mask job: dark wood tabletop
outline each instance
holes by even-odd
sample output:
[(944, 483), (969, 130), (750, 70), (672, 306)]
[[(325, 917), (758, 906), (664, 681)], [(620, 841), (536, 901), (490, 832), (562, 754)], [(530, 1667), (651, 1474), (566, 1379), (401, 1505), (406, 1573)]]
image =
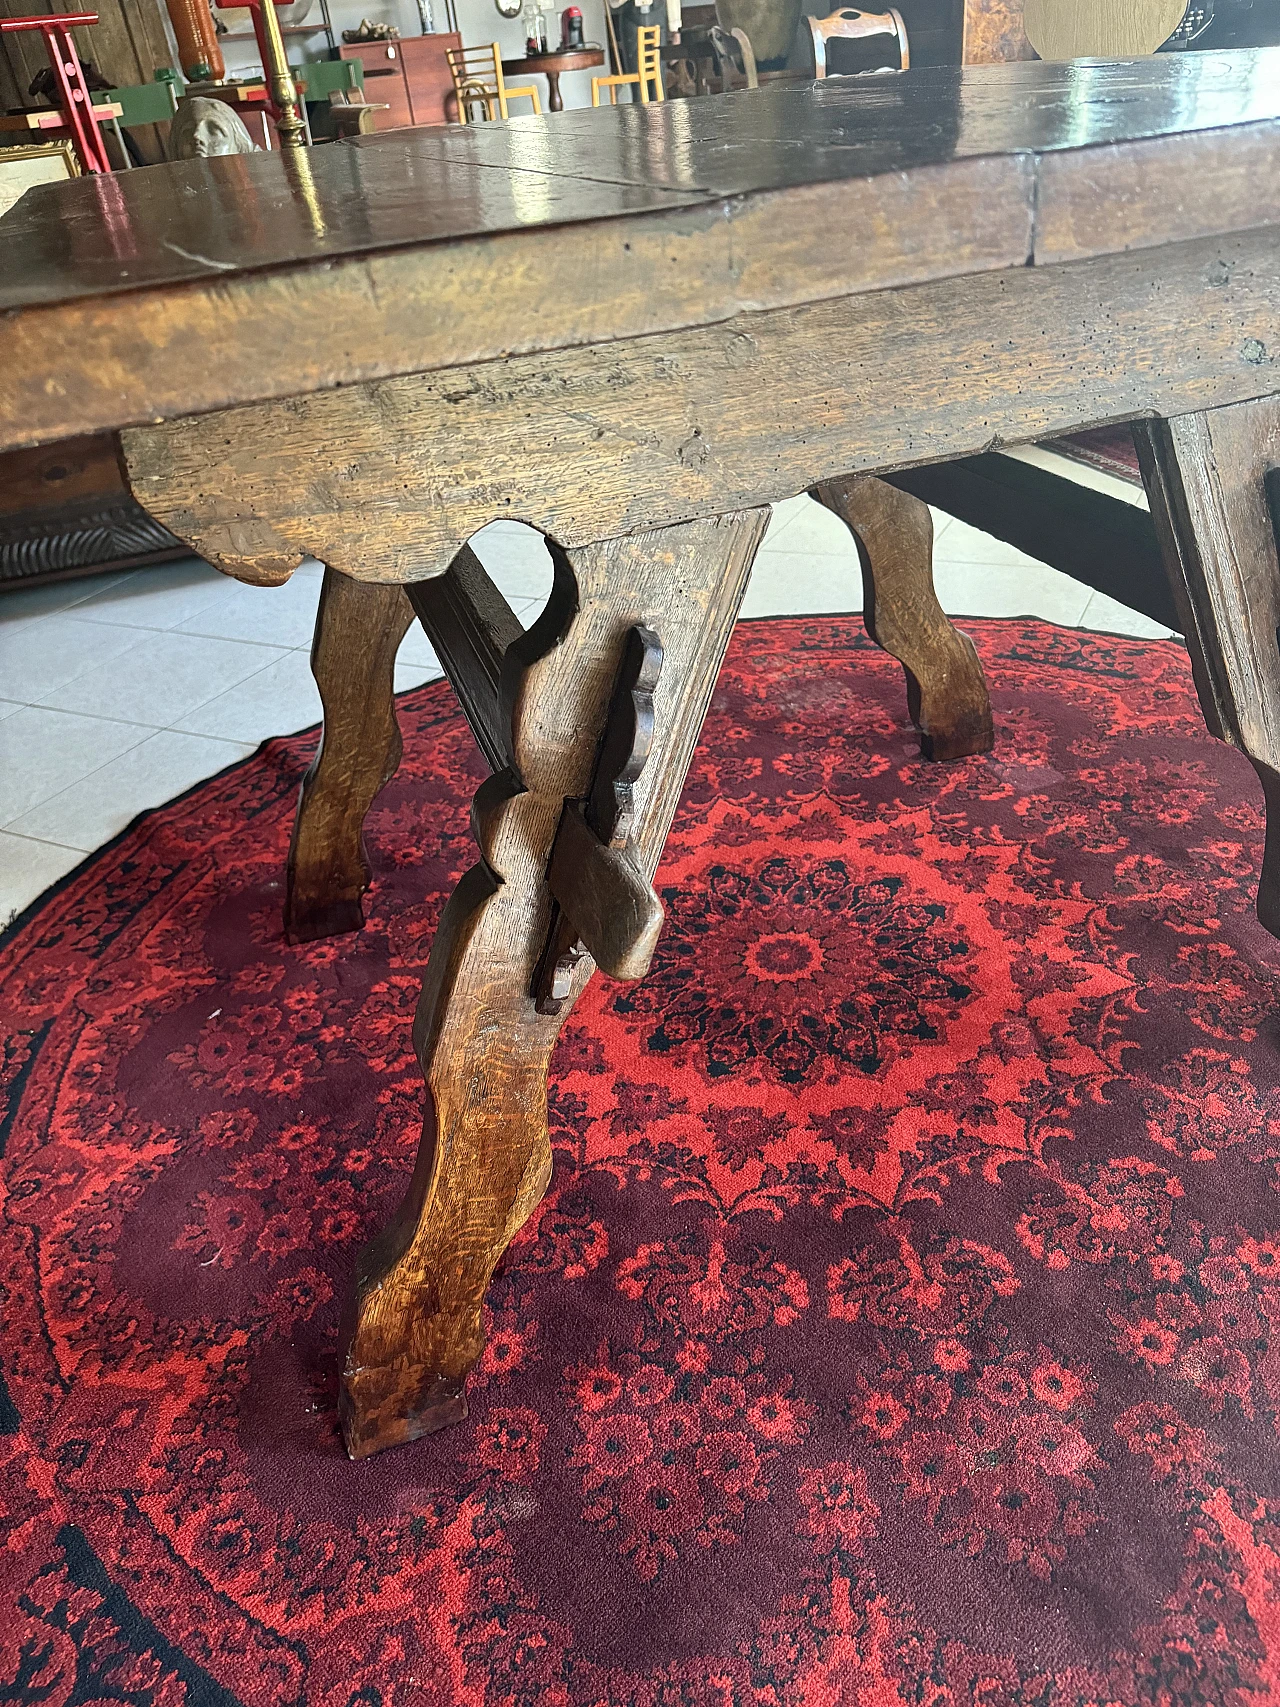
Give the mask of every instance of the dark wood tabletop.
[(589, 69), (604, 63), (604, 54), (600, 48), (583, 47), (571, 49), (553, 49), (546, 53), (534, 55), (523, 55), (502, 59), (504, 74), (526, 73), (530, 72), (559, 75), (574, 70)]
[[(734, 313), (967, 273), (1054, 262), (1266, 225), (1280, 217), (1280, 49), (1106, 63), (945, 68), (616, 109), (589, 109), (499, 124), (397, 131), (303, 153), (236, 156), (35, 188), (0, 222), (0, 354), (9, 387), (0, 447), (385, 374), (725, 319)], [(191, 290), (207, 304), (203, 337), (193, 340)]]

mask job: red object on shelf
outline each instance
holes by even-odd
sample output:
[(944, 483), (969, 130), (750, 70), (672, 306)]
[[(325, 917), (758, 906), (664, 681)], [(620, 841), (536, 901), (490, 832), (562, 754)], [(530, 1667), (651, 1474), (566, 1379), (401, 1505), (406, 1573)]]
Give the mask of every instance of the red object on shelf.
[(35, 17), (0, 18), (0, 33), (38, 30), (43, 34), (46, 49), (60, 95), (59, 105), (82, 168), (86, 173), (110, 173), (112, 169), (92, 106), (79, 58), (70, 35), (71, 27), (92, 25), (98, 23), (98, 13), (51, 14)]
[(581, 49), (584, 44), (584, 29), (582, 12), (578, 6), (571, 5), (562, 12), (561, 25), (561, 46), (563, 50)]

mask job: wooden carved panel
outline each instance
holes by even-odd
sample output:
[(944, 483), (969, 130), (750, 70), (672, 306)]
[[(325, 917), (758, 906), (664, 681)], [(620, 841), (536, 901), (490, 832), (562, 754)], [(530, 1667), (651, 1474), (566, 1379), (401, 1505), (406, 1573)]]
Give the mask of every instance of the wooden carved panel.
[(983, 64), (1036, 59), (1036, 54), (1027, 38), (1023, 21), (1023, 0), (965, 0), (964, 8), (962, 60), (964, 64)]

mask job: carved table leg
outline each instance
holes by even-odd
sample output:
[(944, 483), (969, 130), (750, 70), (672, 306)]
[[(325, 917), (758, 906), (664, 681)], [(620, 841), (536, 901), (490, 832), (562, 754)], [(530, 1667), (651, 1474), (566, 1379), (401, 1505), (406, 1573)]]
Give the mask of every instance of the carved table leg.
[(989, 751), (994, 739), (990, 702), (982, 669), (971, 641), (951, 624), (937, 600), (932, 575), (933, 525), (928, 505), (876, 478), (849, 476), (822, 484), (812, 494), (846, 523), (857, 541), (864, 582), (864, 621), (870, 637), (903, 665), (910, 714), (920, 733), (922, 754), (928, 759), (945, 760)]
[(1265, 853), (1257, 900), (1258, 917), (1271, 933), (1280, 937), (1280, 555), (1268, 492), (1280, 467), (1280, 400), (1266, 399), (1167, 420), (1135, 424), (1135, 438), (1154, 523), (1180, 609), (1202, 707), (1211, 732), (1241, 748), (1252, 762), (1263, 786), (1267, 818)]
[(356, 582), (348, 576), (325, 569), (310, 660), (325, 712), (320, 745), (301, 787), (287, 867), (285, 911), (285, 936), (294, 943), (360, 929), (364, 922), (361, 898), (372, 880), (361, 834), (364, 818), (375, 796), (395, 774), (401, 755), (401, 739), (394, 708), (394, 664), (398, 646), (415, 614), (400, 586)]
[[(408, 1194), (389, 1227), (364, 1250), (344, 1326), (340, 1405), (348, 1451), (358, 1459), (465, 1417), (464, 1381), (483, 1347), (482, 1306), (486, 1286), (501, 1252), (544, 1193), (551, 1169), (545, 1072), (563, 1021), (595, 966), (585, 953), (576, 958), (564, 996), (540, 1012), (534, 984), (555, 924), (547, 873), (563, 819), (582, 828), (580, 807), (590, 792), (619, 673), (639, 625), (659, 635), (666, 655), (652, 695), (652, 732), (643, 769), (635, 782), (631, 873), (653, 874), (768, 513), (761, 509), (553, 553), (556, 579), (545, 612), (502, 655), (494, 730), (500, 730), (507, 761), (477, 792), (471, 816), (482, 859), (461, 880), (442, 917), (426, 975), (413, 1035), (429, 1092), (421, 1150)], [(476, 640), (453, 663), (464, 705), (482, 692), (484, 641)], [(600, 865), (625, 857), (603, 849)]]

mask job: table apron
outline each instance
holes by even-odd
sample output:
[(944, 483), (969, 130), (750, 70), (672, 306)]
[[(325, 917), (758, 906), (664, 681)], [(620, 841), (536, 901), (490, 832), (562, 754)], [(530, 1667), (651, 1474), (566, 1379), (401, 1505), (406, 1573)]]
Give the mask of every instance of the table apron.
[(121, 436), (131, 481), (141, 504), (204, 555), (244, 580), (279, 581), (307, 553), (360, 580), (407, 581), (442, 573), (469, 535), (494, 518), (521, 519), (569, 546), (776, 500), (835, 476), (939, 461), (1114, 420), (1191, 413), (1280, 391), (1280, 278), (1273, 235), (1255, 233), (1045, 269), (1016, 269), (740, 317), (726, 324), (399, 378), (127, 431)]

